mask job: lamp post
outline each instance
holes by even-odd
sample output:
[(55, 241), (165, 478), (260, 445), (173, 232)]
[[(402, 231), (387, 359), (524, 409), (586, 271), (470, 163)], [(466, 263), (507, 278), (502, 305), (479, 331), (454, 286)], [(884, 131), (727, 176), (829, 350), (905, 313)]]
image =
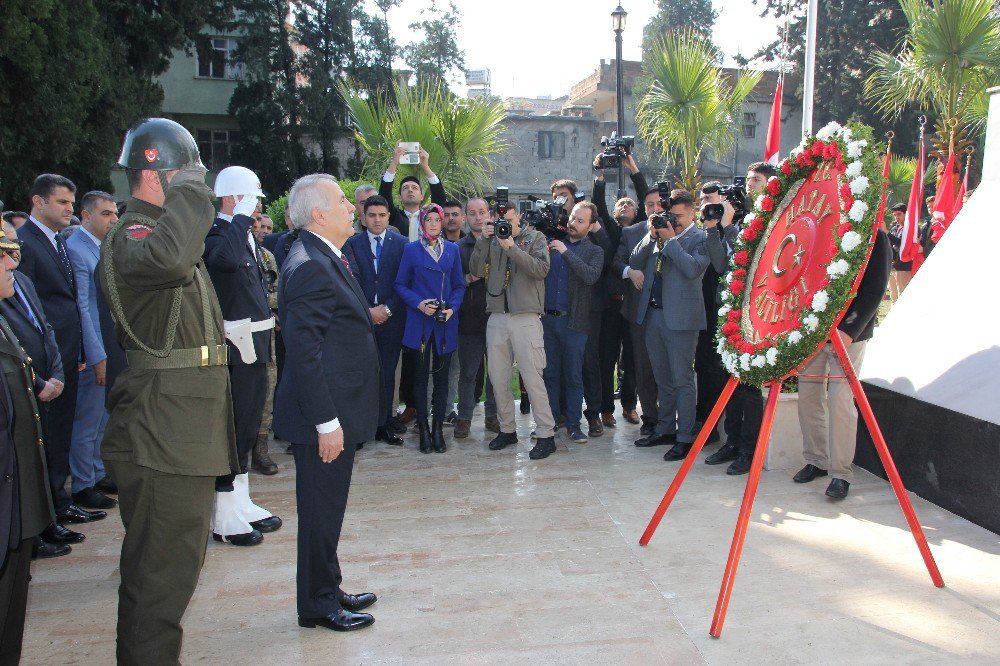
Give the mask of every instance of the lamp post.
[[(613, 29), (615, 33), (616, 51), (616, 90), (617, 112), (617, 135), (620, 137), (624, 136), (624, 116), (622, 46), (622, 34), (626, 26), (627, 13), (619, 4), (612, 14), (613, 24)], [(619, 164), (618, 175), (618, 191), (617, 198), (619, 199), (625, 196), (624, 177), (624, 167)]]

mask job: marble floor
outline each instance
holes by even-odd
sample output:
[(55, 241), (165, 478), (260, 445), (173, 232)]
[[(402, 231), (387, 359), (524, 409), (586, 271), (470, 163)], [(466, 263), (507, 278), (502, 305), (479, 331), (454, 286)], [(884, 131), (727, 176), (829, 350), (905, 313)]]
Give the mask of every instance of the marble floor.
[[(581, 446), (558, 440), (558, 451), (544, 462), (528, 460), (530, 417), (518, 416), (521, 444), (501, 452), (488, 452), (478, 412), (470, 438), (451, 445), (447, 454), (420, 455), (410, 434), (403, 448), (371, 443), (359, 452), (340, 551), (347, 591), (376, 591), (375, 626), (350, 635), (297, 627), (295, 620), (295, 534), (294, 466), (280, 441), (274, 455), (282, 470), (274, 477), (250, 476), (254, 498), (286, 521), (258, 547), (243, 549), (210, 542), (201, 582), (185, 617), (185, 664), (503, 664), (517, 661), (550, 664), (842, 663), (849, 664), (1000, 663), (1000, 537), (915, 497), (913, 501), (948, 587), (933, 588), (888, 484), (859, 469), (847, 500), (836, 504), (824, 496), (825, 479), (807, 485), (792, 484), (788, 469), (764, 472), (722, 638), (710, 638), (708, 631), (746, 477), (726, 477), (723, 466), (696, 465), (648, 548), (638, 546), (639, 537), (679, 464), (662, 461), (663, 448), (635, 449), (636, 427), (623, 423)], [(82, 527), (88, 537), (70, 556), (34, 562), (23, 664), (113, 664), (121, 522), (114, 510), (107, 520)]]

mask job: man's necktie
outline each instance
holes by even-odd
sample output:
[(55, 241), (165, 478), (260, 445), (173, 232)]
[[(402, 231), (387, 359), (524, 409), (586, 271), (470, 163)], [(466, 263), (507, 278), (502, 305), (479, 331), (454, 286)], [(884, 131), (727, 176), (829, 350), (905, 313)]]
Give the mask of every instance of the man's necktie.
[(15, 294), (16, 298), (15, 303), (23, 312), (39, 333), (43, 332), (41, 325), (35, 316), (30, 306), (21, 292), (20, 289), (16, 289)]
[(71, 285), (73, 282), (73, 272), (71, 263), (69, 259), (65, 244), (63, 238), (57, 234), (55, 237), (58, 257), (65, 277)]
[(340, 260), (347, 270), (349, 274), (353, 275), (353, 271), (350, 263), (346, 256), (340, 255)]
[(381, 236), (376, 236), (375, 239), (376, 243), (375, 254), (375, 268), (377, 274), (379, 268), (382, 251), (382, 241)]

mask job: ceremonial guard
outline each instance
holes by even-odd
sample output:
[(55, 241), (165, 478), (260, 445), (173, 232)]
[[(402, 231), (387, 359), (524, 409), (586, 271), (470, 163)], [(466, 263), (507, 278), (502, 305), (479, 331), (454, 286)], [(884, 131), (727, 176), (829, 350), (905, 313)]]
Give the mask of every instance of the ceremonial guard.
[(205, 240), (215, 213), (197, 146), (189, 131), (169, 119), (153, 118), (140, 121), (127, 132), (119, 163), (125, 168), (131, 195), (124, 214), (101, 245), (100, 283), (115, 322), (115, 334), (126, 354), (127, 366), (115, 380), (108, 399), (110, 415), (101, 451), (109, 473), (119, 487), (119, 501), (125, 532), (120, 567), (117, 656), (118, 664), (179, 663), (182, 635), (180, 622), (196, 586), (205, 555), (217, 476), (238, 471), (223, 320), (216, 294), (202, 260)]
[(249, 461), (251, 452), (256, 444), (267, 392), (267, 364), (271, 359), (271, 340), (274, 321), (268, 302), (266, 276), (252, 231), (254, 223), (253, 215), (263, 194), (258, 177), (246, 167), (232, 166), (220, 171), (215, 182), (215, 194), (220, 200), (220, 210), (205, 241), (204, 261), (214, 284), (222, 311), (227, 342), (237, 449), (240, 469), (238, 474), (220, 476), (216, 484), (216, 501), (212, 527), (214, 540), (241, 546), (251, 546), (263, 542), (263, 533), (279, 530), (282, 520), (252, 502), (249, 492)]

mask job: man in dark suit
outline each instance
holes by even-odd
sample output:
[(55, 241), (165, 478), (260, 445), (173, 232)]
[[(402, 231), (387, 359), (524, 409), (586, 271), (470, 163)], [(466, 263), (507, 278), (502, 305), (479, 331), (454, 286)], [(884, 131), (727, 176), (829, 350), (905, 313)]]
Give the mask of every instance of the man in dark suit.
[(396, 414), (393, 402), (395, 371), (401, 351), (406, 315), (405, 305), (395, 292), (394, 284), (407, 239), (388, 227), (390, 205), (380, 194), (366, 197), (362, 217), (365, 231), (350, 238), (344, 246), (353, 250), (353, 259), (349, 259), (368, 304), (375, 327), (375, 334), (382, 370), (382, 393), (385, 409), (380, 417), (375, 439), (393, 445), (402, 445), (403, 441), (388, 425), (388, 420)]
[(292, 226), (301, 230), (279, 278), (279, 314), (288, 355), (275, 398), (274, 430), (277, 436), (291, 442), (296, 466), (296, 491), (298, 518), (297, 607), (300, 627), (320, 626), (337, 631), (352, 631), (374, 623), (372, 615), (358, 612), (376, 602), (374, 593), (348, 594), (341, 589), (342, 577), (337, 551), (349, 490), (356, 446), (372, 438), (381, 417), (379, 367), (372, 373), (372, 359), (378, 358), (373, 322), (366, 297), (349, 271), (340, 249), (353, 233), (351, 214), (354, 208), (331, 175), (315, 174), (298, 179), (288, 195)]
[(262, 542), (264, 534), (281, 528), (282, 520), (255, 504), (249, 494), (249, 458), (257, 439), (267, 390), (267, 364), (271, 359), (271, 338), (274, 320), (268, 304), (266, 282), (255, 238), (252, 234), (253, 216), (263, 195), (258, 177), (246, 167), (232, 166), (220, 171), (215, 182), (215, 194), (220, 200), (220, 210), (205, 240), (204, 262), (216, 291), (225, 322), (234, 419), (240, 474), (219, 476), (216, 481), (216, 503), (213, 518), (213, 539), (239, 546), (252, 546)]
[(102, 511), (87, 511), (74, 504), (65, 486), (70, 474), (69, 457), (76, 406), (79, 375), (85, 366), (82, 351), (82, 327), (77, 301), (77, 287), (65, 242), (58, 232), (69, 226), (72, 218), (76, 187), (68, 178), (54, 174), (43, 174), (37, 177), (30, 191), (32, 206), (31, 215), (18, 234), (23, 247), (20, 271), (32, 281), (45, 308), (45, 313), (54, 330), (65, 372), (65, 385), (61, 394), (47, 405), (43, 419), (47, 446), (48, 468), (58, 523), (84, 523), (106, 518)]

